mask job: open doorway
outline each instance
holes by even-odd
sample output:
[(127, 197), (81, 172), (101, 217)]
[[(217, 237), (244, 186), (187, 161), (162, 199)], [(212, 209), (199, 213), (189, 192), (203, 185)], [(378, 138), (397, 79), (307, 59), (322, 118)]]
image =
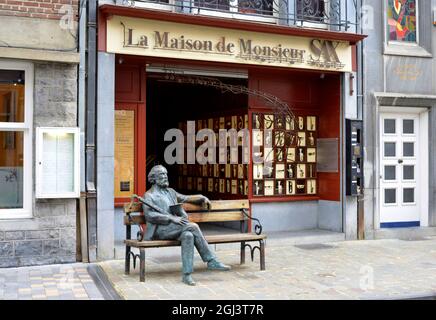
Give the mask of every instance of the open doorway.
[[(248, 165), (239, 160), (237, 164), (210, 164), (202, 165), (198, 163), (192, 164), (186, 164), (186, 151), (184, 156), (185, 164), (167, 165), (164, 158), (165, 149), (172, 142), (164, 142), (164, 136), (166, 131), (173, 128), (178, 128), (186, 133), (186, 127), (187, 121), (195, 121), (195, 131), (207, 128), (217, 133), (219, 129), (228, 129), (232, 128), (237, 130), (242, 127), (248, 127), (248, 96), (244, 94), (236, 94), (229, 92), (223, 92), (218, 88), (189, 83), (181, 83), (170, 79), (161, 73), (147, 73), (146, 97), (147, 115), (146, 126), (147, 130), (146, 137), (147, 169), (156, 164), (162, 164), (167, 168), (169, 173), (170, 185), (182, 193), (189, 194), (201, 193), (214, 200), (223, 199), (239, 199), (248, 197)], [(219, 77), (220, 81), (226, 84), (248, 86), (248, 79), (232, 78), (225, 78)], [(197, 147), (204, 142), (197, 142)], [(238, 158), (241, 159), (241, 151)]]

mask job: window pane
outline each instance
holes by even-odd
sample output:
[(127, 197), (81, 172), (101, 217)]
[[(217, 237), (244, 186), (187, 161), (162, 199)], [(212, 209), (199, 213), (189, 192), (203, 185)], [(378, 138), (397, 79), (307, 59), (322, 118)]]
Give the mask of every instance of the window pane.
[(403, 169), (403, 179), (406, 180), (414, 180), (414, 166), (404, 166)]
[(395, 204), (396, 202), (396, 189), (385, 189), (385, 204)]
[(229, 0), (195, 0), (195, 6), (200, 7), (212, 9), (223, 10), (229, 10)]
[(406, 142), (408, 143), (403, 143), (403, 156), (408, 157), (413, 157), (414, 155), (414, 143)]
[(414, 134), (414, 120), (403, 120), (403, 133), (406, 134)]
[(22, 132), (12, 131), (0, 131), (0, 209), (19, 208), (23, 208), (23, 142), (24, 136)]
[(0, 122), (24, 122), (24, 71), (10, 70), (6, 70), (0, 69)]
[(414, 188), (404, 188), (403, 191), (403, 203), (413, 203), (415, 202), (414, 197)]
[(394, 119), (384, 119), (384, 133), (387, 134), (395, 134), (396, 132), (396, 120)]
[(416, 4), (416, 0), (404, 0), (400, 1), (396, 0), (388, 0), (387, 11), (388, 20), (387, 22), (388, 34), (388, 38), (390, 41), (394, 41), (417, 42), (417, 27)]
[(244, 13), (255, 13), (259, 14), (272, 15), (273, 11), (273, 0), (265, 0), (261, 1), (255, 0), (239, 0), (238, 3), (238, 11)]
[(395, 157), (396, 155), (396, 143), (392, 142), (385, 142), (384, 145), (384, 156), (387, 157)]
[(384, 176), (385, 180), (396, 180), (396, 166), (385, 166), (385, 172)]
[(321, 22), (324, 20), (325, 12), (325, 0), (314, 0), (310, 1), (304, 0), (297, 0), (296, 5), (297, 3), (297, 18), (300, 20), (316, 21)]

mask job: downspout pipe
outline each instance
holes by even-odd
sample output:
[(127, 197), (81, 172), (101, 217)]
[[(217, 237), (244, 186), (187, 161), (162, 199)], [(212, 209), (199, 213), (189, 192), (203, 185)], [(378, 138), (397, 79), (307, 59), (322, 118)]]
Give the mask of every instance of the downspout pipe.
[(78, 124), (80, 131), (80, 193), (79, 214), (80, 232), (81, 254), (82, 262), (88, 262), (87, 226), (86, 219), (87, 216), (86, 211), (86, 205), (85, 160), (85, 148), (86, 114), (85, 116), (86, 108), (86, 51), (87, 15), (86, 0), (81, 0), (79, 6), (79, 53), (80, 59), (78, 77)]
[(90, 263), (97, 261), (97, 225), (96, 184), (96, 105), (96, 75), (97, 71), (96, 60), (97, 9), (97, 0), (88, 0), (87, 31), (87, 70), (86, 93), (87, 97), (86, 102), (86, 144), (85, 148), (86, 160), (86, 173), (85, 177), (86, 181), (87, 201), (88, 244), (89, 258)]

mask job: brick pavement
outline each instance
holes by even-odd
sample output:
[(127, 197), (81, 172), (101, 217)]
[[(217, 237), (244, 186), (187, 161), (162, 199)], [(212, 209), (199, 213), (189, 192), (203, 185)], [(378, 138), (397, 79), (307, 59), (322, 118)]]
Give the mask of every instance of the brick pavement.
[(0, 269), (0, 300), (102, 300), (103, 296), (91, 277), (87, 270), (88, 264), (75, 263), (75, 264), (36, 266), (31, 267), (9, 268)]
[[(193, 276), (197, 283), (194, 288), (181, 283), (180, 269), (181, 265), (179, 255), (174, 255), (158, 258), (153, 255), (146, 258), (146, 283), (139, 283), (138, 268), (128, 276), (124, 275), (124, 260), (107, 261), (99, 263), (119, 294), (126, 299), (222, 299), (226, 300), (263, 299), (392, 299), (431, 296), (436, 296), (436, 237), (418, 241), (386, 240), (351, 241), (326, 243), (319, 245), (299, 245), (287, 244), (286, 240), (266, 244), (266, 271), (259, 271), (258, 254), (253, 264), (248, 258), (246, 265), (239, 265), (239, 248), (236, 243), (233, 249), (227, 246), (223, 249), (218, 249), (217, 254), (222, 261), (232, 266), (232, 271), (226, 272), (208, 271), (197, 255), (195, 265), (196, 269)], [(163, 253), (166, 249), (152, 249)]]

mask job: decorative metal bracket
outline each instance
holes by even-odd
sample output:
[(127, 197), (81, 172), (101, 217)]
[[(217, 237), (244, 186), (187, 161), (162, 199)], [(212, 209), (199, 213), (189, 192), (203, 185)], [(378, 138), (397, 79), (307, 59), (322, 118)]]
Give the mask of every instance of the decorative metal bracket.
[(138, 258), (139, 260), (140, 256), (139, 258), (139, 254), (136, 254), (131, 251), (130, 250), (129, 254), (133, 259), (132, 258), (133, 262), (133, 268), (136, 269), (136, 259)]
[(252, 262), (254, 262), (254, 254), (257, 248), (258, 251), (259, 249), (259, 254), (261, 253), (260, 244), (263, 240), (260, 240), (259, 242), (259, 246), (255, 245), (257, 246), (252, 246), (249, 244), (244, 244), (243, 249), (244, 247), (244, 251), (247, 246), (250, 249), (251, 259)]
[(242, 214), (243, 212), (244, 216), (251, 220), (252, 220), (256, 221), (255, 228), (255, 234), (260, 235), (262, 232), (262, 226), (259, 220), (256, 218), (251, 217), (246, 211), (246, 209), (242, 209)]

